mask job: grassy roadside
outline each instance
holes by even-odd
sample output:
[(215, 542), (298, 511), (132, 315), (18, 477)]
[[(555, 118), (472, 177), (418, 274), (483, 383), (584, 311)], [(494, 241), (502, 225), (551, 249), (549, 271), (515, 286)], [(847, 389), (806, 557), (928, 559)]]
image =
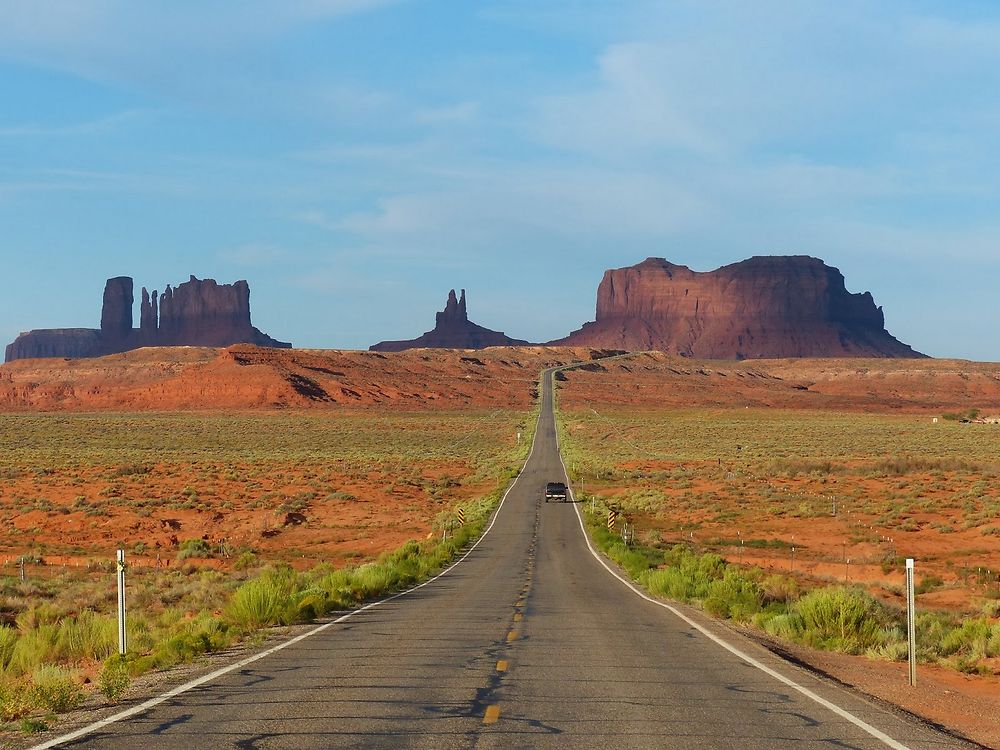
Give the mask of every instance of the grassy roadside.
[[(608, 506), (601, 497), (578, 491), (590, 535), (600, 550), (625, 570), (632, 579), (651, 594), (698, 606), (710, 615), (750, 626), (777, 638), (821, 649), (890, 660), (906, 660), (905, 613), (876, 599), (860, 586), (823, 586), (805, 590), (791, 577), (768, 573), (758, 568), (733, 565), (717, 553), (700, 554), (690, 547), (642, 538), (629, 545), (606, 528)], [(938, 664), (968, 673), (993, 673), (989, 660), (1000, 657), (1000, 602), (987, 602), (981, 616), (961, 618), (946, 612), (920, 611), (917, 623), (918, 659), (924, 663)], [(557, 410), (557, 428), (571, 480), (576, 484), (584, 472), (594, 475), (593, 465), (601, 462), (574, 442)]]
[[(45, 589), (62, 583), (38, 581), (19, 584), (18, 595), (36, 598), (37, 604), (20, 612), (12, 625), (0, 625), (0, 721), (27, 732), (44, 731), (60, 712), (71, 710), (99, 691), (111, 704), (124, 698), (134, 677), (261, 637), (267, 627), (312, 621), (414, 585), (445, 569), (469, 543), (479, 537), (508, 484), (518, 473), (529, 452), (539, 408), (525, 418), (526, 438), (485, 463), (472, 479), (497, 478), (496, 488), (484, 495), (452, 506), (435, 517), (433, 534), (427, 539), (410, 541), (368, 563), (337, 568), (324, 563), (302, 572), (282, 563), (258, 567), (250, 555), (235, 575), (188, 565), (185, 570), (164, 574), (135, 576), (129, 596), (133, 604), (128, 621), (130, 654), (121, 658), (117, 653), (117, 624), (110, 607), (75, 609), (72, 601), (100, 600), (100, 594), (82, 594), (80, 588), (57, 595)], [(159, 612), (145, 605), (154, 602), (166, 604)], [(78, 586), (109, 589), (107, 582)], [(457, 523), (458, 508), (464, 512), (465, 524)]]

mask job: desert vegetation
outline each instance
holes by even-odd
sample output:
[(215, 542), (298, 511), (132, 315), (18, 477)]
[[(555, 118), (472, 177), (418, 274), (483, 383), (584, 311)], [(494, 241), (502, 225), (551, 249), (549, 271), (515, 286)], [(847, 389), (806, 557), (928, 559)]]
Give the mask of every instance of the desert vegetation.
[[(559, 414), (567, 466), (586, 503), (591, 531), (607, 553), (652, 592), (703, 607), (707, 612), (752, 626), (780, 638), (822, 648), (889, 659), (906, 657), (903, 623), (903, 561), (908, 556), (918, 560), (918, 658), (971, 673), (992, 674), (1000, 670), (1000, 543), (1000, 463), (995, 454), (994, 426), (933, 419), (929, 416), (722, 408), (645, 410), (575, 406)], [(637, 530), (636, 543), (628, 547), (604, 527), (608, 508), (619, 509)]]
[[(0, 581), (0, 720), (33, 732), (98, 691), (109, 701), (121, 700), (136, 676), (259, 637), (266, 627), (308, 621), (414, 583), (443, 568), (476, 535), (527, 452), (531, 414), (510, 411), (376, 415), (362, 413), (319, 416), (281, 414), (13, 415), (0, 417), (0, 515), (10, 532), (3, 540), (4, 569)], [(129, 564), (129, 654), (118, 656), (113, 557), (118, 546), (127, 549)], [(457, 523), (457, 508), (463, 508), (466, 524)]]

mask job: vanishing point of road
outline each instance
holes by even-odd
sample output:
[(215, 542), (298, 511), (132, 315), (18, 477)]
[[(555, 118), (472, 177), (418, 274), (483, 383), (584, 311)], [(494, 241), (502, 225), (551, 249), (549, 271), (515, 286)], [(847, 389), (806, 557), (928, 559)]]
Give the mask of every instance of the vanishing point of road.
[(95, 727), (86, 735), (47, 746), (103, 750), (233, 748), (244, 750), (358, 748), (424, 748), (436, 750), (483, 748), (729, 748), (751, 750), (778, 748), (961, 748), (969, 745), (788, 664), (717, 622), (643, 598), (619, 579), (590, 549), (575, 503), (542, 503), (544, 483), (565, 478), (554, 425), (551, 372), (545, 372), (535, 445), (522, 473), (508, 491), (487, 533), (459, 564), (421, 587), (327, 624), (325, 628), (272, 653), (207, 680), (124, 719)]

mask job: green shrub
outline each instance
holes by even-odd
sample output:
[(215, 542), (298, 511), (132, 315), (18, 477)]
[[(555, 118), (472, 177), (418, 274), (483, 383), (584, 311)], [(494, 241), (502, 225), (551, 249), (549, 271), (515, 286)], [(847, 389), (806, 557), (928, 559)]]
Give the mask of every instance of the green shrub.
[(84, 692), (74, 672), (66, 668), (54, 665), (45, 665), (37, 667), (32, 675), (33, 688), (32, 696), (37, 706), (53, 712), (61, 712), (69, 710), (77, 706), (83, 700)]
[(652, 593), (680, 601), (688, 601), (692, 593), (690, 582), (680, 569), (671, 567), (651, 572), (645, 579), (645, 584)]
[(988, 600), (982, 604), (982, 614), (987, 617), (995, 618), (1000, 617), (1000, 600)]
[(60, 620), (56, 640), (60, 659), (72, 660), (91, 659), (102, 661), (112, 654), (117, 647), (117, 623), (115, 617), (100, 615), (88, 609), (81, 612), (75, 617), (67, 617)]
[(101, 692), (110, 702), (117, 703), (126, 693), (131, 681), (126, 661), (120, 656), (116, 654), (106, 660), (98, 679), (98, 685)]
[(54, 662), (58, 660), (58, 653), (56, 644), (58, 637), (58, 626), (46, 624), (27, 630), (22, 629), (13, 648), (9, 662), (9, 669), (16, 674), (28, 674), (41, 664)]
[(808, 644), (831, 650), (849, 653), (859, 653), (883, 645), (886, 640), (886, 629), (891, 623), (891, 617), (886, 609), (865, 591), (856, 588), (834, 587), (816, 590), (805, 595), (794, 606), (795, 612), (802, 618), (803, 626), (802, 638)]
[(237, 589), (225, 611), (225, 617), (243, 633), (277, 624), (287, 624), (291, 590), (292, 587), (288, 575), (277, 575), (271, 570), (260, 577), (246, 582)]
[(905, 639), (895, 639), (889, 641), (885, 645), (869, 650), (868, 655), (873, 658), (879, 658), (898, 662), (907, 660), (909, 655), (909, 646)]
[(761, 584), (761, 593), (762, 605), (766, 606), (774, 603), (787, 604), (796, 600), (799, 595), (799, 585), (795, 579), (777, 574), (773, 574), (766, 577)]
[(212, 547), (205, 539), (190, 539), (182, 541), (178, 547), (177, 561), (183, 560), (194, 557), (199, 558), (211, 557), (213, 553)]
[(753, 622), (768, 633), (778, 638), (791, 641), (801, 641), (805, 628), (804, 619), (796, 612), (783, 612), (779, 613), (769, 612), (763, 612), (754, 618)]
[(26, 734), (34, 734), (49, 730), (49, 725), (45, 720), (35, 717), (27, 717), (22, 719), (19, 725), (22, 732)]
[(977, 659), (981, 659), (986, 656), (987, 646), (993, 634), (990, 623), (983, 618), (964, 620), (960, 625), (944, 635), (940, 642), (940, 653), (946, 656), (960, 653), (972, 656)]
[(928, 593), (942, 587), (944, 583), (942, 579), (935, 575), (928, 575), (923, 577), (915, 587), (915, 593), (918, 594)]
[(18, 719), (34, 710), (34, 704), (31, 694), (31, 684), (25, 679), (14, 679), (9, 678), (0, 678), (0, 721), (6, 722)]
[(256, 565), (257, 563), (257, 555), (250, 551), (245, 551), (238, 556), (234, 563), (234, 569), (238, 571), (244, 571)]
[(760, 608), (760, 586), (743, 572), (731, 567), (726, 569), (722, 578), (712, 581), (708, 587), (708, 594), (703, 603), (705, 610), (714, 616), (733, 619), (742, 622), (748, 622)]

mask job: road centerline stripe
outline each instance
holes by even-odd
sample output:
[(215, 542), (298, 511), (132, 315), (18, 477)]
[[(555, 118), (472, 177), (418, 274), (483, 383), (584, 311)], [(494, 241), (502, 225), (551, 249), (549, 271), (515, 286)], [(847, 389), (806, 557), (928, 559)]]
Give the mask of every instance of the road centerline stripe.
[[(731, 653), (749, 665), (754, 667), (849, 722), (894, 750), (911, 750), (906, 746), (867, 722), (759, 661), (710, 631), (673, 606), (650, 596), (638, 588), (630, 581), (619, 574), (608, 565), (594, 547), (585, 526), (582, 514), (573, 494), (572, 486), (568, 489), (585, 542), (591, 554), (603, 568), (641, 598), (670, 612), (718, 645)], [(552, 416), (558, 455), (567, 485), (571, 485), (562, 455), (558, 432), (555, 428), (555, 406), (553, 394), (552, 407)], [(552, 380), (548, 379), (548, 388), (553, 389)], [(550, 378), (551, 371), (546, 371), (545, 377)]]

